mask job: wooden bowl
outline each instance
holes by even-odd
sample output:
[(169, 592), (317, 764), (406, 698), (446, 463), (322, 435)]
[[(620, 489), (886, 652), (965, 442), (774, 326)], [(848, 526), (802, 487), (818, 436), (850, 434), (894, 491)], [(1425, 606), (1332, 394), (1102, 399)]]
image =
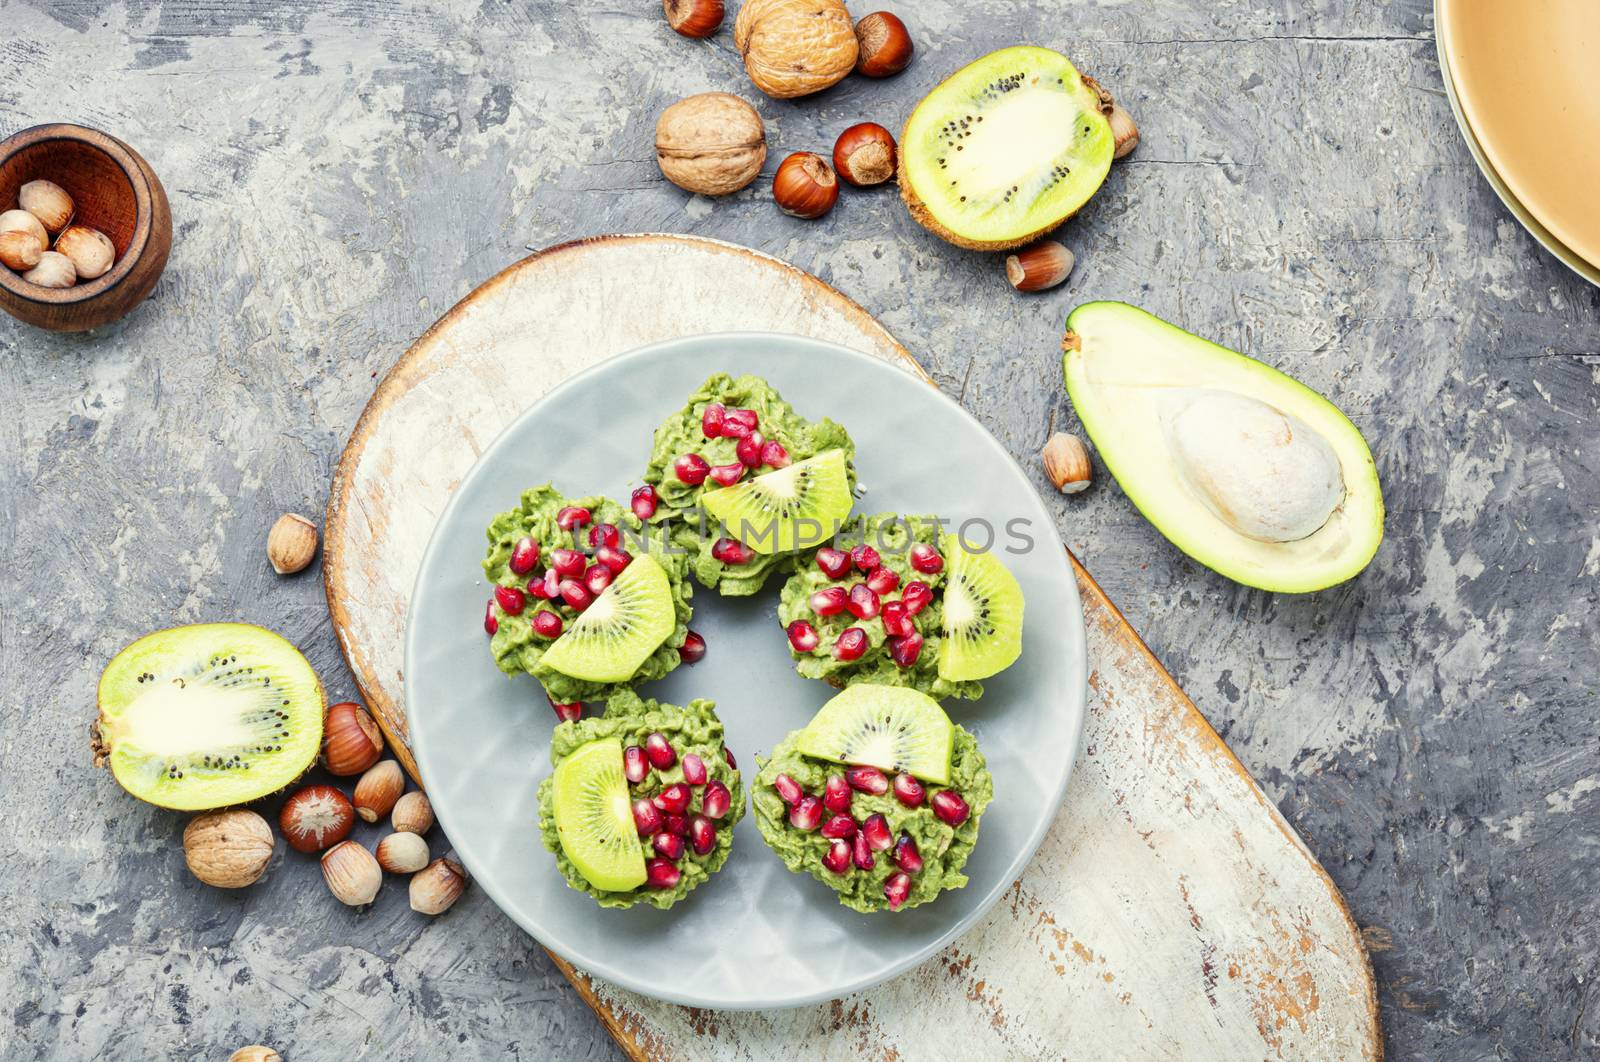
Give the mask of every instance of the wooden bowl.
[(103, 276), (62, 289), (45, 288), (24, 280), (20, 275), (0, 264), (0, 308), (26, 323), (54, 331), (85, 331), (120, 319), (149, 294), (163, 270), (171, 249), (172, 219), (164, 187), (146, 161), (128, 145), (100, 131), (67, 123), (30, 127), (0, 142), (0, 211), (18, 207), (18, 189), (30, 180), (47, 179), (62, 187), (75, 203), (72, 223), (96, 228), (110, 238), (117, 252), (113, 267)]

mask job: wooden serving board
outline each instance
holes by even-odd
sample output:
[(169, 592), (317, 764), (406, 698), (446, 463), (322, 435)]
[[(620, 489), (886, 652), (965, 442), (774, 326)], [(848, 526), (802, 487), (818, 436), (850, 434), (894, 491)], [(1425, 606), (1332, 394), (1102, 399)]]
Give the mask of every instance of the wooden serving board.
[[(762, 1013), (715, 1012), (668, 1005), (608, 985), (554, 959), (627, 1053), (636, 1059), (885, 1058), (1381, 1058), (1382, 1046), (1371, 966), (1341, 896), (1291, 828), (1074, 557), (1087, 625), (1090, 678), (1086, 747), (1056, 822), (1027, 871), (977, 927), (918, 969), (870, 990), (820, 1006)], [(719, 242), (668, 235), (606, 236), (560, 245), (517, 263), (469, 295), (421, 338), (383, 380), (355, 429), (334, 478), (325, 531), (325, 581), (331, 613), (347, 660), (396, 753), (415, 776), (404, 712), (403, 639), (409, 593), (431, 530), (456, 485), (480, 452), (520, 411), (565, 378), (616, 353), (659, 340), (721, 330), (781, 330), (841, 343), (923, 375), (915, 359), (860, 307), (815, 278), (766, 255)]]

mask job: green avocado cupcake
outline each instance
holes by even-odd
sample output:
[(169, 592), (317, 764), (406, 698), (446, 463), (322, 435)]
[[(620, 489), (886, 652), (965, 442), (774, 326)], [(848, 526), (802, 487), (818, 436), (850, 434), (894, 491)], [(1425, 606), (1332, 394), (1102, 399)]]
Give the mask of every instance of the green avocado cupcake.
[(902, 910), (935, 900), (943, 890), (965, 887), (968, 880), (962, 871), (977, 841), (981, 816), (993, 798), (993, 780), (973, 735), (951, 722), (936, 702), (915, 690), (857, 683), (828, 702), (806, 728), (791, 733), (760, 765), (752, 792), (752, 805), (761, 836), (792, 872), (809, 874), (838, 893), (840, 904), (864, 913)]
[(601, 907), (623, 908), (644, 902), (662, 910), (671, 907), (722, 867), (731, 851), (734, 826), (744, 814), (744, 794), (739, 773), (723, 743), (723, 729), (712, 702), (698, 699), (681, 708), (623, 692), (609, 699), (605, 716), (560, 723), (551, 739), (552, 775), (538, 787), (539, 823), (543, 841), (570, 887), (593, 897)]
[(726, 596), (744, 596), (756, 593), (773, 572), (792, 570), (794, 552), (826, 540), (850, 512), (855, 484), (854, 445), (844, 427), (828, 419), (812, 422), (800, 417), (763, 378), (718, 373), (708, 378), (681, 409), (668, 416), (657, 429), (644, 486), (634, 493), (635, 511), (670, 529), (673, 544), (688, 554), (692, 570), (701, 584)]
[(778, 611), (798, 673), (842, 688), (858, 682), (913, 688), (936, 698), (951, 696), (974, 700), (983, 695), (981, 679), (1002, 671), (1020, 656), (1024, 599), (1017, 581), (993, 553), (976, 554), (964, 549), (957, 536), (943, 533), (937, 517), (883, 513), (847, 521), (832, 543), (803, 556), (782, 589)]
[(568, 498), (547, 484), (525, 490), (518, 507), (497, 515), (487, 529), (489, 545), (482, 569), (494, 588), (484, 618), (496, 664), (507, 674), (529, 673), (542, 684), (553, 705), (601, 699), (666, 675), (680, 664), (692, 613), (686, 557), (668, 548), (663, 531), (648, 529), (638, 517), (603, 496)]

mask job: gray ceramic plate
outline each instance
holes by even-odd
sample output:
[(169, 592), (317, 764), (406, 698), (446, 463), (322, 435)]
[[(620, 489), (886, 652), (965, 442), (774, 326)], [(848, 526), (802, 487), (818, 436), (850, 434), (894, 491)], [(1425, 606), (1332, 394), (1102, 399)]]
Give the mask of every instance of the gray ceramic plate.
[[(458, 489), (433, 533), (411, 602), (405, 678), (412, 744), (440, 822), (475, 881), (540, 943), (598, 977), (660, 999), (700, 1007), (754, 1009), (796, 1006), (861, 990), (924, 961), (977, 921), (1021, 873), (1059, 809), (1082, 736), (1086, 691), (1085, 634), (1074, 578), (1047, 511), (1029, 480), (996, 441), (956, 403), (902, 369), (830, 344), (783, 334), (722, 334), (669, 341), (618, 356), (562, 384), (526, 412), (485, 452)], [(790, 874), (763, 843), (751, 816), (738, 825), (731, 859), (719, 874), (670, 910), (604, 910), (566, 885), (537, 833), (535, 787), (549, 772), (548, 743), (555, 720), (540, 687), (529, 677), (508, 678), (495, 668), (481, 625), (488, 590), (480, 570), (487, 524), (528, 486), (549, 479), (570, 495), (603, 492), (625, 503), (648, 458), (654, 429), (707, 375), (718, 370), (762, 375), (808, 419), (829, 416), (845, 425), (857, 443), (862, 512), (936, 513), (961, 521), (982, 517), (996, 525), (1003, 548), (1009, 520), (1034, 539), (1032, 549), (1003, 556), (1021, 582), (1027, 604), (1020, 662), (989, 682), (983, 700), (946, 702), (952, 717), (975, 733), (995, 778), (995, 801), (984, 816), (966, 887), (902, 914), (858, 915), (810, 877)], [(755, 777), (756, 758), (809, 719), (834, 690), (795, 674), (776, 615), (777, 584), (752, 599), (724, 599), (697, 587), (693, 625), (708, 641), (708, 656), (640, 692), (676, 704), (698, 696), (714, 699), (746, 779)], [(967, 540), (984, 541), (975, 524)]]

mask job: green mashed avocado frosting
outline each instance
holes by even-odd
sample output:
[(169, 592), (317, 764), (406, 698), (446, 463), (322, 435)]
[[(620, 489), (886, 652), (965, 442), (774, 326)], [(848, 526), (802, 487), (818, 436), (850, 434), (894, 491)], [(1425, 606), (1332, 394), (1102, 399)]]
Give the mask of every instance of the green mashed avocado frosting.
[[(815, 550), (799, 556), (796, 569), (781, 589), (778, 618), (784, 628), (798, 619), (811, 623), (819, 635), (818, 645), (808, 653), (789, 648), (800, 675), (824, 680), (840, 689), (858, 682), (911, 687), (938, 699), (950, 696), (971, 700), (981, 698), (984, 689), (979, 681), (951, 681), (940, 677), (937, 666), (942, 632), (942, 605), (947, 568), (929, 575), (912, 569), (907, 551), (917, 542), (938, 547), (939, 525), (934, 516), (884, 513), (857, 517), (845, 523), (831, 545), (846, 552), (863, 542), (879, 552), (881, 565), (895, 572), (900, 580), (896, 589), (881, 597), (881, 602), (900, 600), (907, 585), (919, 581), (930, 588), (934, 599), (912, 619), (925, 642), (913, 665), (901, 667), (891, 657), (881, 616), (864, 621), (847, 611), (824, 617), (813, 612), (809, 599), (816, 591), (835, 586), (847, 589), (867, 576), (853, 569), (839, 579), (830, 578), (815, 562)], [(833, 646), (840, 633), (852, 626), (864, 630), (869, 646), (859, 659), (847, 662), (834, 659)]]
[[(721, 868), (731, 851), (734, 827), (746, 811), (740, 773), (727, 762), (722, 726), (711, 701), (697, 699), (682, 707), (644, 699), (627, 690), (608, 699), (606, 714), (556, 725), (551, 740), (551, 768), (585, 744), (614, 737), (624, 746), (644, 747), (651, 733), (663, 733), (677, 755), (677, 763), (663, 771), (652, 767), (641, 782), (629, 784), (630, 800), (653, 796), (673, 783), (684, 782), (683, 758), (690, 753), (698, 755), (706, 766), (708, 781), (720, 780), (732, 794), (729, 811), (716, 823), (716, 844), (702, 857), (687, 846), (676, 864), (681, 878), (670, 890), (645, 885), (623, 893), (597, 889), (582, 876), (563, 851), (555, 823), (553, 774), (542, 782), (538, 790), (539, 824), (544, 847), (555, 855), (558, 868), (571, 888), (591, 895), (601, 907), (624, 908), (643, 902), (661, 909), (669, 908)], [(693, 785), (689, 817), (701, 811), (706, 785)], [(638, 838), (645, 860), (658, 857), (648, 836)]]
[[(896, 798), (892, 789), (879, 797), (854, 790), (849, 814), (859, 823), (875, 812), (885, 815), (893, 838), (909, 835), (914, 840), (924, 863), (920, 872), (909, 874), (912, 888), (900, 911), (933, 900), (944, 890), (964, 887), (969, 879), (961, 872), (976, 843), (980, 817), (993, 798), (993, 780), (974, 737), (961, 726), (954, 727), (950, 786), (927, 785), (923, 805), (910, 809)], [(835, 874), (821, 863), (832, 842), (818, 831), (801, 831), (788, 823), (789, 808), (774, 788), (774, 781), (781, 773), (795, 780), (808, 795), (821, 796), (829, 775), (843, 775), (844, 766), (801, 754), (795, 747), (801, 731), (794, 731), (763, 761), (752, 789), (752, 804), (758, 827), (765, 841), (792, 872), (810, 874), (837, 892), (841, 904), (866, 914), (891, 908), (884, 894), (885, 881), (900, 871), (893, 859), (893, 850), (874, 852), (875, 865), (867, 871), (853, 865), (841, 874)], [(931, 809), (932, 796), (941, 789), (953, 789), (970, 805), (970, 817), (957, 828), (941, 821)], [(824, 821), (834, 813), (824, 811)]]
[(717, 487), (711, 480), (694, 487), (681, 482), (674, 473), (673, 464), (680, 455), (696, 452), (712, 466), (737, 463), (735, 437), (705, 438), (701, 418), (707, 406), (718, 402), (728, 409), (753, 409), (759, 417), (758, 429), (766, 439), (775, 439), (784, 447), (793, 463), (808, 459), (826, 450), (839, 449), (845, 453), (851, 487), (855, 486), (854, 445), (844, 427), (826, 418), (812, 423), (799, 416), (765, 380), (753, 375), (732, 376), (720, 372), (708, 378), (680, 410), (668, 416), (657, 429), (644, 481), (656, 489), (659, 507), (651, 522), (669, 527), (674, 546), (688, 553), (691, 568), (701, 584), (726, 596), (747, 596), (757, 592), (773, 572), (793, 570), (793, 554), (755, 555), (747, 565), (726, 565), (711, 555), (712, 546), (724, 533), (699, 505), (705, 489)]
[[(539, 680), (553, 702), (564, 703), (599, 700), (628, 689), (635, 684), (663, 677), (680, 664), (679, 647), (684, 644), (691, 615), (692, 587), (686, 576), (687, 557), (669, 549), (659, 527), (648, 531), (632, 512), (603, 496), (565, 498), (548, 483), (525, 490), (518, 507), (498, 514), (487, 528), (488, 550), (482, 568), (491, 584), (525, 590), (530, 581), (544, 577), (552, 550), (559, 548), (579, 550), (591, 559), (595, 549), (588, 541), (588, 531), (602, 522), (615, 525), (622, 534), (621, 548), (635, 554), (646, 549), (669, 576), (677, 622), (673, 633), (643, 662), (633, 676), (623, 683), (598, 683), (572, 678), (544, 664), (543, 657), (553, 642), (533, 632), (532, 617), (541, 609), (555, 610), (568, 628), (579, 614), (562, 600), (546, 601), (527, 594), (527, 603), (520, 615), (508, 615), (496, 604), (492, 610), (499, 626), (489, 642), (498, 666), (510, 676), (526, 672)], [(524, 536), (530, 536), (540, 545), (540, 558), (532, 571), (518, 575), (509, 569), (512, 548)], [(557, 525), (557, 514), (568, 506), (588, 509), (592, 515), (591, 523), (567, 532)]]

